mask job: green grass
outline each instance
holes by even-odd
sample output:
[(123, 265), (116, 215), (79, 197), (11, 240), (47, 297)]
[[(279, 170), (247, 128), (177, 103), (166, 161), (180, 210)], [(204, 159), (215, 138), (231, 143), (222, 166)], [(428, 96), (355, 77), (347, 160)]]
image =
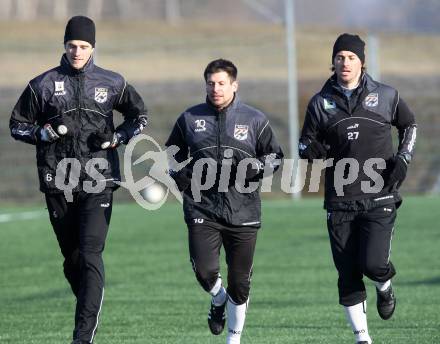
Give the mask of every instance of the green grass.
[[(96, 344), (129, 343), (225, 343), (224, 335), (215, 338), (209, 334), (206, 322), (209, 298), (196, 283), (188, 258), (186, 228), (182, 220), (180, 204), (168, 204), (157, 211), (148, 212), (133, 203), (115, 206), (105, 253), (107, 284), (100, 328), (96, 340)], [(264, 226), (259, 235), (254, 265), (250, 305), (242, 344), (295, 343), (323, 343), (330, 344), (353, 343), (353, 338), (337, 300), (336, 278), (327, 237), (321, 199), (308, 199), (297, 203), (286, 201), (266, 201), (264, 208)], [(74, 299), (62, 274), (62, 262), (55, 238), (41, 204), (42, 215), (37, 219), (2, 223), (0, 228), (0, 343), (68, 343), (73, 326)], [(432, 344), (440, 342), (439, 318), (440, 288), (438, 213), (439, 198), (427, 197), (408, 197), (400, 209), (392, 249), (392, 257), (398, 271), (394, 282), (398, 303), (395, 316), (387, 322), (381, 320), (375, 310), (374, 286), (368, 281), (369, 328), (375, 343), (403, 343)], [(3, 209), (2, 213), (19, 212), (19, 208)]]

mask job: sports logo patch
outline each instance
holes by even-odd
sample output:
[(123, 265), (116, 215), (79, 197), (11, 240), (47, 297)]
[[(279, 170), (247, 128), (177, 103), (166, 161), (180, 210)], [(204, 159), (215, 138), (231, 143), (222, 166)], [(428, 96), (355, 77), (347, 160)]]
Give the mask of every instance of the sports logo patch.
[(199, 120), (195, 120), (196, 128), (193, 130), (196, 132), (206, 131), (206, 121), (203, 119), (197, 119)]
[(324, 98), (324, 109), (327, 110), (332, 109), (336, 109), (336, 103), (332, 100)]
[(358, 123), (354, 123), (356, 124), (347, 127), (347, 130), (357, 129), (359, 126), (359, 124)]
[(248, 136), (248, 125), (240, 125), (236, 124), (235, 126), (234, 133), (234, 138), (238, 140), (246, 140)]
[(378, 93), (369, 93), (365, 98), (364, 102), (365, 106), (370, 107), (376, 107), (378, 104)]
[(107, 101), (108, 91), (108, 89), (106, 88), (95, 88), (95, 95), (94, 99), (99, 103), (103, 103)]
[(54, 81), (55, 87), (55, 93), (53, 93), (57, 96), (61, 96), (66, 94), (66, 92), (64, 86), (64, 81)]

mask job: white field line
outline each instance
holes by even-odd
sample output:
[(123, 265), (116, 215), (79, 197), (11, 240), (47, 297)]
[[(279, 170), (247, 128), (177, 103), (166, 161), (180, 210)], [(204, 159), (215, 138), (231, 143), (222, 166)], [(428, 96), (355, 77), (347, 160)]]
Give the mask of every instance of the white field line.
[(29, 220), (43, 217), (48, 213), (45, 211), (28, 211), (26, 212), (16, 213), (12, 213), (0, 214), (0, 223), (4, 223), (16, 221)]

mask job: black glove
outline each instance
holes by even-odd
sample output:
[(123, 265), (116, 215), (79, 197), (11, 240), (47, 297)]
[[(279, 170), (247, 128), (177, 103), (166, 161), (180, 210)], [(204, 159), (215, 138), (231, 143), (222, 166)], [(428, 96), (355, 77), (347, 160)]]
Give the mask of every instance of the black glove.
[(306, 147), (304, 144), (300, 143), (299, 148), (299, 154), (301, 158), (306, 158), (310, 162), (311, 162), (315, 159), (325, 159), (327, 154), (327, 148), (322, 144), (318, 141), (314, 140), (315, 141), (311, 141)]
[(392, 161), (393, 167), (389, 175), (387, 183), (388, 186), (393, 186), (397, 183), (396, 189), (397, 187), (398, 189), (406, 177), (408, 165), (404, 158), (400, 155), (396, 155)]
[(49, 124), (54, 128), (57, 134), (61, 136), (68, 135), (66, 134), (70, 133), (69, 127), (61, 116), (59, 116), (55, 118), (51, 120), (50, 120)]
[(62, 116), (56, 116), (47, 122), (40, 130), (40, 137), (42, 141), (48, 142), (52, 142), (59, 139), (61, 137), (70, 134), (69, 125), (64, 120)]
[[(251, 165), (250, 164), (246, 165), (246, 169), (244, 177), (245, 178), (245, 182), (258, 181), (262, 178), (264, 171), (264, 164), (259, 160), (255, 158)], [(229, 182), (229, 186), (234, 186), (238, 176), (238, 164), (234, 162), (231, 166), (231, 170)], [(218, 172), (219, 171), (221, 170), (221, 164), (219, 164)], [(241, 172), (245, 172), (242, 169)]]
[(109, 129), (105, 127), (105, 130), (101, 132), (96, 132), (90, 136), (90, 145), (93, 149), (98, 150), (109, 149), (118, 147), (121, 143), (125, 143), (126, 139), (124, 134), (120, 132), (113, 132)]
[(192, 170), (189, 168), (185, 166), (184, 168), (179, 171), (176, 171), (170, 170), (170, 175), (174, 180), (180, 192), (184, 191), (190, 186), (191, 182), (192, 174)]
[(256, 159), (255, 160), (251, 165), (248, 165), (246, 172), (246, 178), (245, 176), (246, 181), (256, 181), (263, 177), (262, 176), (264, 172), (264, 165), (260, 160)]

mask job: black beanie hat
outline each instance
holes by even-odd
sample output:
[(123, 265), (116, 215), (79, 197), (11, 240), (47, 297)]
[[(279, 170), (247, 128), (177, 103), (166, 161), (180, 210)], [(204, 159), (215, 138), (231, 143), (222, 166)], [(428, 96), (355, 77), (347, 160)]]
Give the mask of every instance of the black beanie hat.
[(95, 44), (95, 25), (93, 21), (89, 18), (84, 16), (73, 16), (68, 22), (66, 26), (64, 38), (64, 44), (70, 40), (81, 40), (90, 43), (94, 48)]
[(365, 59), (365, 55), (364, 51), (365, 43), (358, 35), (353, 35), (346, 33), (344, 33), (337, 38), (334, 44), (333, 49), (332, 60), (332, 64), (334, 63), (334, 59), (337, 53), (341, 51), (349, 51), (355, 53), (359, 58), (364, 65)]

